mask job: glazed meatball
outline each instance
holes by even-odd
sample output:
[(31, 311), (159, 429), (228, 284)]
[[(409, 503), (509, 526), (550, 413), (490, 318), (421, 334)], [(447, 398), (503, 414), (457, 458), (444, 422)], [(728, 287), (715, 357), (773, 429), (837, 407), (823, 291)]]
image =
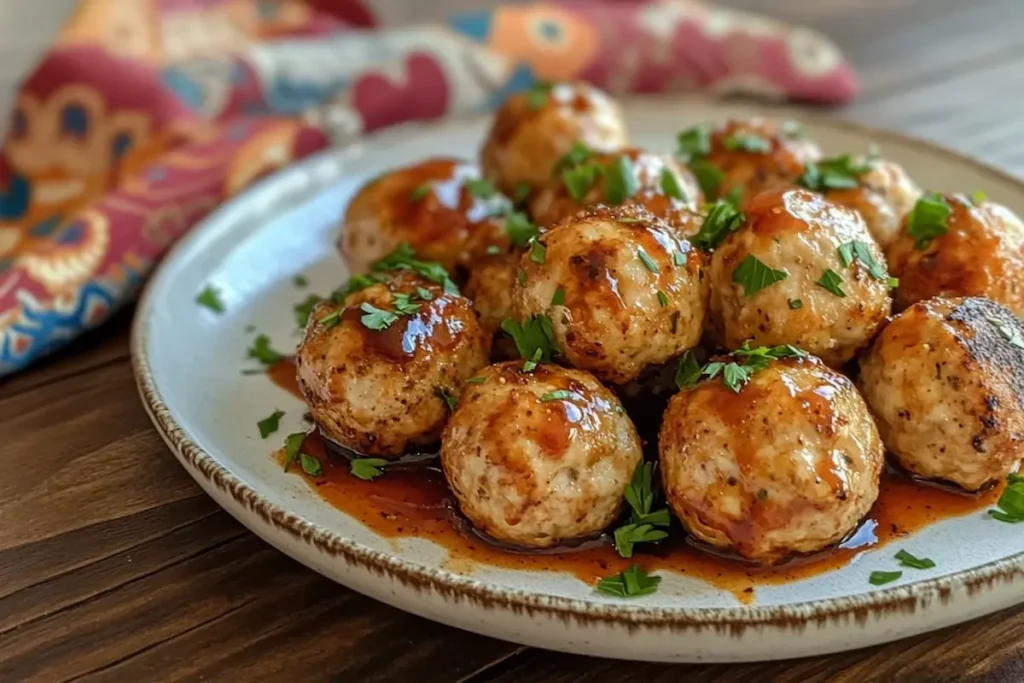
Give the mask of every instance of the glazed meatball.
[(826, 199), (858, 211), (864, 219), (870, 233), (880, 247), (884, 250), (897, 238), (903, 218), (911, 210), (921, 194), (920, 189), (901, 166), (893, 162), (878, 159), (866, 160), (861, 159), (856, 161), (869, 164), (870, 170), (858, 178), (860, 184), (855, 188), (832, 189), (825, 192)]
[(402, 243), (409, 243), (421, 258), (439, 262), (451, 271), (467, 259), (466, 243), (476, 231), (491, 229), (494, 218), (507, 210), (511, 202), (486, 182), (480, 180), (478, 172), (473, 166), (451, 159), (438, 158), (386, 173), (365, 185), (350, 202), (344, 218), (338, 246), (352, 273), (359, 274), (367, 272), (373, 263), (391, 252)]
[(659, 364), (699, 343), (707, 300), (707, 283), (704, 274), (704, 255), (665, 223), (639, 206), (607, 207), (599, 205), (563, 221), (541, 237), (520, 261), (521, 274), (512, 295), (513, 312), (520, 321), (532, 315), (547, 315), (551, 319), (555, 344), (568, 365), (590, 371), (604, 381), (621, 384), (634, 379), (648, 366)]
[(555, 84), (549, 87), (537, 86), (530, 91), (513, 95), (499, 109), (481, 152), (481, 163), (485, 176), (511, 197), (519, 187), (540, 188), (549, 181), (556, 163), (578, 142), (596, 151), (612, 151), (627, 145), (627, 135), (623, 118), (618, 105), (602, 91), (583, 83)]
[(461, 510), (477, 529), (497, 540), (528, 547), (542, 548), (597, 533), (613, 522), (621, 510), (624, 491), (641, 459), (641, 443), (633, 426), (615, 396), (588, 373), (543, 363), (526, 374), (522, 360), (493, 365), (479, 373), (477, 382), (466, 385), (442, 436), (441, 460), (444, 472)]
[(744, 224), (724, 240), (712, 256), (710, 314), (712, 337), (732, 350), (748, 339), (756, 345), (792, 344), (822, 358), (828, 364), (837, 366), (852, 358), (857, 349), (867, 344), (892, 308), (884, 259), (858, 212), (834, 204), (807, 190), (791, 189), (764, 192), (746, 204)]
[(928, 194), (921, 199), (904, 221), (900, 236), (892, 243), (887, 252), (892, 274), (900, 279), (895, 295), (895, 308), (900, 311), (916, 302), (933, 297), (985, 296), (1006, 306), (1019, 316), (1024, 315), (1024, 223), (1008, 209), (996, 203), (985, 201), (977, 203), (961, 194)]
[(549, 184), (530, 200), (531, 215), (539, 225), (550, 226), (592, 205), (638, 204), (680, 229), (686, 235), (698, 231), (701, 218), (696, 212), (703, 198), (695, 176), (667, 155), (656, 154), (638, 149), (629, 149), (608, 154), (591, 155), (583, 149), (575, 158), (577, 162), (567, 164)]
[(659, 450), (663, 483), (667, 502), (691, 535), (710, 545), (768, 565), (798, 554), (814, 552), (840, 541), (855, 528), (877, 498), (885, 451), (868, 409), (849, 379), (813, 358), (772, 360), (766, 368), (755, 372), (738, 392), (727, 387), (720, 376), (679, 392), (670, 402), (660, 431)]
[(733, 120), (716, 127), (704, 123), (680, 134), (680, 157), (698, 176), (705, 194), (711, 199), (735, 197), (740, 205), (762, 191), (791, 186), (804, 172), (806, 163), (820, 158), (821, 152), (817, 144), (806, 138), (792, 126), (781, 127), (761, 119), (755, 118), (744, 121)]
[(463, 296), (446, 292), (445, 288), (405, 270), (346, 296), (340, 305), (329, 300), (318, 305), (312, 313), (296, 357), (298, 384), (312, 415), (324, 435), (357, 452), (384, 457), (399, 456), (409, 448), (436, 442), (449, 412), (439, 390), (453, 391), (487, 363), (491, 337), (479, 324), (470, 301)]
[(1003, 306), (984, 298), (933, 299), (916, 303), (887, 324), (861, 362), (860, 386), (875, 416), (884, 443), (902, 467), (915, 475), (948, 481), (973, 492), (1015, 470), (1024, 454), (1024, 328), (1016, 317)]
[(481, 255), (470, 268), (468, 280), (465, 287), (465, 293), (472, 301), (479, 314), (481, 325), (492, 333), (496, 332), (504, 319), (512, 316), (512, 293), (515, 286), (520, 263), (524, 250), (513, 245), (509, 245), (496, 253)]

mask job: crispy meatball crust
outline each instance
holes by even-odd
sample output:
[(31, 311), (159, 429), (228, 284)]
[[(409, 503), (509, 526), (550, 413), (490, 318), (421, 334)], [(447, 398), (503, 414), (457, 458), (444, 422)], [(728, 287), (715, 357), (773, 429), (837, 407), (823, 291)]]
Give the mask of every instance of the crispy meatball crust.
[[(861, 216), (853, 210), (833, 204), (806, 189), (773, 190), (757, 196), (745, 206), (746, 223), (721, 244), (712, 257), (710, 313), (711, 331), (716, 341), (731, 349), (750, 339), (755, 345), (792, 344), (822, 358), (828, 365), (837, 366), (852, 358), (857, 349), (867, 344), (892, 308), (887, 277), (874, 277), (859, 259), (844, 267), (837, 248), (854, 240), (866, 243), (874, 259), (884, 265), (884, 257), (870, 236)], [(787, 277), (745, 297), (745, 287), (733, 280), (736, 269), (751, 255), (773, 269), (786, 271)], [(840, 297), (817, 283), (828, 269), (841, 276), (845, 297)]]
[[(542, 363), (531, 373), (522, 373), (522, 360), (492, 365), (479, 373), (483, 383), (466, 385), (442, 436), (441, 462), (447, 479), (463, 513), (477, 529), (498, 540), (528, 547), (542, 548), (597, 533), (613, 522), (621, 510), (623, 493), (642, 457), (639, 437), (614, 394), (588, 373)], [(572, 392), (567, 398), (553, 397), (552, 392)]]
[(884, 250), (898, 237), (903, 219), (921, 196), (921, 190), (900, 165), (887, 160), (873, 160), (871, 171), (860, 177), (858, 188), (828, 190), (825, 195), (828, 200), (858, 211), (864, 219), (870, 233), (880, 247)]
[(706, 380), (677, 394), (670, 402), (660, 431), (659, 446), (662, 477), (668, 503), (690, 533), (703, 542), (754, 561), (771, 565), (794, 554), (811, 553), (838, 542), (853, 530), (877, 498), (885, 452), (869, 410), (849, 379), (812, 358), (801, 360), (775, 361), (755, 374), (738, 393), (727, 388), (720, 379)]
[(402, 243), (410, 243), (421, 259), (439, 262), (451, 271), (467, 259), (466, 244), (476, 231), (493, 229), (493, 217), (509, 205), (509, 200), (498, 193), (492, 195), (474, 188), (473, 181), (480, 179), (477, 168), (454, 159), (434, 158), (384, 174), (366, 184), (352, 199), (344, 216), (338, 248), (354, 274), (366, 273), (374, 262), (390, 253)]
[(1024, 328), (1016, 317), (1004, 307), (985, 298), (935, 299), (917, 302), (886, 325), (861, 363), (860, 387), (875, 416), (884, 443), (902, 467), (915, 475), (948, 481), (972, 492), (1014, 471), (1024, 455), (1024, 348)]
[[(797, 134), (789, 133), (775, 124), (758, 118), (746, 120), (731, 120), (711, 130), (710, 138), (710, 152), (703, 160), (721, 172), (721, 179), (717, 186), (717, 191), (710, 199), (715, 199), (739, 192), (742, 203), (763, 191), (790, 186), (804, 173), (806, 162), (818, 160), (822, 154), (817, 144)], [(765, 151), (748, 151), (743, 148), (743, 140), (751, 138), (764, 141), (769, 148)]]
[[(339, 305), (328, 300), (315, 307), (296, 355), (298, 384), (313, 417), (326, 436), (358, 452), (384, 457), (397, 457), (411, 447), (436, 442), (448, 414), (445, 402), (437, 395), (437, 387), (453, 390), (487, 363), (491, 337), (478, 322), (470, 301), (463, 296), (445, 293), (442, 287), (409, 273), (401, 273), (350, 295)], [(391, 312), (395, 307), (394, 293), (415, 294), (420, 287), (430, 292), (431, 300), (411, 299), (421, 306), (413, 315), (402, 315), (388, 328), (377, 331), (363, 325), (363, 302)], [(333, 325), (319, 322), (337, 311), (341, 315)]]
[(952, 194), (943, 196), (952, 211), (948, 219), (948, 232), (933, 239), (922, 249), (916, 248), (916, 240), (907, 233), (907, 219), (904, 220), (901, 234), (889, 247), (887, 254), (893, 275), (900, 279), (895, 295), (895, 308), (900, 311), (916, 302), (933, 297), (984, 296), (1007, 306), (1018, 316), (1024, 315), (1024, 225), (1014, 213), (1002, 205), (985, 201), (976, 206), (965, 195)]
[(620, 109), (610, 97), (598, 89), (584, 83), (555, 84), (538, 107), (528, 92), (512, 95), (497, 112), (481, 153), (481, 166), (485, 175), (511, 197), (520, 185), (538, 189), (549, 182), (556, 163), (577, 141), (596, 151), (613, 151), (626, 145), (628, 136)]
[[(604, 381), (620, 384), (633, 380), (648, 366), (659, 364), (699, 343), (707, 300), (704, 255), (665, 223), (639, 206), (606, 207), (597, 206), (564, 220), (538, 239), (545, 253), (541, 260), (532, 249), (519, 262), (523, 274), (513, 290), (513, 312), (520, 321), (531, 315), (550, 315), (555, 341), (565, 361), (573, 367), (588, 370)], [(552, 303), (560, 289), (565, 296), (561, 306)]]
[[(687, 234), (695, 233), (699, 228), (701, 217), (696, 213), (704, 199), (695, 175), (669, 156), (633, 148), (616, 152), (596, 155), (586, 163), (602, 168), (607, 168), (621, 158), (626, 158), (637, 189), (624, 203), (640, 205)], [(610, 203), (607, 194), (607, 181), (609, 173), (605, 172), (597, 176), (591, 189), (578, 200), (571, 195), (562, 177), (555, 177), (539, 192), (535, 194), (530, 203), (531, 214), (539, 225), (551, 226), (589, 206)], [(667, 186), (673, 194), (678, 190), (668, 180), (662, 178), (665, 173), (671, 174), (681, 194), (681, 198), (666, 193)]]

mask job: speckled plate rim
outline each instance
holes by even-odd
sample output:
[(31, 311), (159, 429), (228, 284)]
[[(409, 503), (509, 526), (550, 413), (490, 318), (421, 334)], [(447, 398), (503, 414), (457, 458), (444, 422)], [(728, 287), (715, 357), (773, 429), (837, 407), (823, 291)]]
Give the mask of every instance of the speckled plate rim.
[[(152, 303), (150, 295), (161, 278), (164, 267), (199, 238), (205, 224), (216, 221), (218, 216), (265, 186), (280, 181), (281, 174), (300, 173), (320, 166), (326, 157), (339, 154), (339, 148), (327, 149), (264, 179), (217, 209), (170, 250), (141, 293), (132, 325), (130, 347), (133, 370), (144, 407), (164, 441), (203, 488), (214, 487), (266, 523), (319, 550), (356, 567), (387, 576), (417, 590), (428, 589), (442, 596), (466, 600), (485, 608), (502, 607), (516, 612), (578, 622), (680, 630), (709, 628), (733, 630), (756, 625), (820, 624), (852, 617), (859, 621), (869, 616), (925, 608), (936, 599), (945, 602), (954, 590), (965, 590), (970, 595), (999, 583), (1010, 583), (1024, 575), (1024, 552), (953, 574), (851, 596), (768, 606), (704, 607), (699, 608), (642, 606), (628, 603), (593, 602), (500, 587), (448, 571), (410, 563), (390, 553), (375, 550), (315, 524), (266, 499), (201, 448), (176, 421), (157, 388), (147, 354), (147, 324)], [(859, 134), (884, 144), (887, 140), (945, 157), (1014, 187), (1024, 197), (1024, 181), (965, 154), (911, 136), (797, 108), (762, 104), (749, 106), (749, 113), (776, 118), (790, 117)], [(398, 142), (409, 137), (428, 135), (433, 129), (452, 124), (449, 119), (437, 122), (404, 124), (358, 140), (364, 145)], [(677, 105), (682, 110), (699, 96), (674, 97), (630, 97), (623, 101), (641, 107), (647, 102), (658, 106)], [(248, 521), (229, 509), (247, 527)], [(291, 201), (309, 198), (290, 196)]]

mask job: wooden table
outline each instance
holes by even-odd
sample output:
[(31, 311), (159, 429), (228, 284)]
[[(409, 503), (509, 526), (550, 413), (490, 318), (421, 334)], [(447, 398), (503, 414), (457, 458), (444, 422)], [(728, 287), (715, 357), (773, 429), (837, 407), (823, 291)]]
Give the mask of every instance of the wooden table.
[[(130, 311), (33, 369), (0, 382), (0, 680), (177, 681), (529, 681), (536, 683), (591, 680), (638, 681), (1024, 681), (1024, 607), (935, 633), (853, 653), (781, 663), (674, 667), (599, 660), (527, 648), (452, 629), (398, 611), (329, 582), (266, 545), (214, 505), (179, 467), (151, 426), (137, 398), (128, 357)], [(1024, 174), (1024, 4), (1018, 0), (775, 0), (734, 0), (733, 6), (765, 6), (782, 18), (800, 20), (836, 37), (864, 77), (864, 96), (842, 115), (933, 139)], [(0, 10), (15, 17), (0, 30), (23, 41), (4, 41), (2, 51), (25, 69), (60, 10), (9, 0)]]

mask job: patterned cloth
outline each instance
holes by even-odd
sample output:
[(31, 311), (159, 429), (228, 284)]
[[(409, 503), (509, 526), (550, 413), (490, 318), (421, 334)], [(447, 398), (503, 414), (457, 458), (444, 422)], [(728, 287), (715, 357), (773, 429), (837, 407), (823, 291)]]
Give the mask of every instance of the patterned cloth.
[(833, 44), (811, 31), (687, 0), (567, 0), (553, 4), (513, 4), (457, 15), (445, 22), (396, 27), (403, 4), (382, 0), (84, 0), (52, 50), (19, 91), (0, 159), (0, 375), (19, 369), (98, 324), (131, 297), (166, 249), (204, 215), (260, 177), (319, 149), (401, 121), (485, 112), (535, 80), (589, 79), (615, 93), (696, 90), (751, 93), (824, 102), (842, 102), (855, 95), (856, 79)]

